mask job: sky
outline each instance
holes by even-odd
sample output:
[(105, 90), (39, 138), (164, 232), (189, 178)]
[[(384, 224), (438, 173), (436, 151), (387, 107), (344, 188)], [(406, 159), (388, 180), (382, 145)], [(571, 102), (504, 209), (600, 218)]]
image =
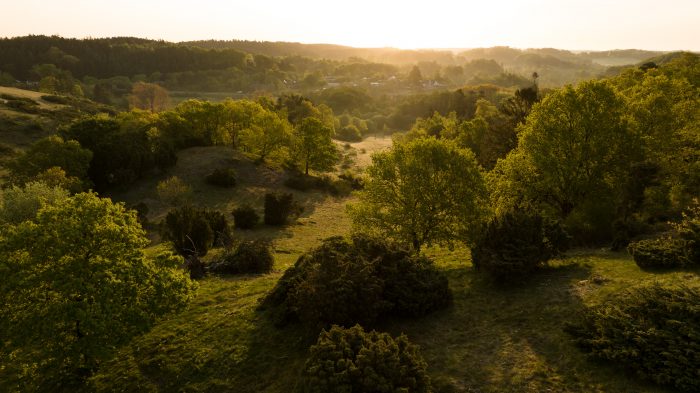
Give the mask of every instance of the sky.
[(634, 48), (653, 50), (700, 50), (700, 0), (531, 0), (527, 1), (511, 0), (431, 0), (427, 1), (361, 0), (344, 1), (322, 0), (289, 0), (285, 1), (253, 0), (240, 1), (205, 0), (0, 0), (0, 38), (36, 34), (56, 35), (79, 38), (94, 37), (129, 36), (176, 41), (211, 39), (235, 39), (313, 43), (328, 43), (362, 47), (431, 48), (470, 48), (502, 45), (520, 48), (536, 48), (547, 47), (575, 50), (601, 50)]

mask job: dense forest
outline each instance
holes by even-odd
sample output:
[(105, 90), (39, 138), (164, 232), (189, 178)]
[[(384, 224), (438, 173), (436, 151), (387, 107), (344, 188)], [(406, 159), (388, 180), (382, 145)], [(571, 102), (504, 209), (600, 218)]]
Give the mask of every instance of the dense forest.
[(686, 52), (665, 53), (636, 50), (593, 52), (498, 47), (467, 50), (410, 51), (272, 42), (230, 41), (165, 42), (134, 38), (76, 39), (32, 36), (0, 40), (0, 315), (0, 391), (383, 392), (628, 392), (696, 392), (700, 385), (700, 55)]

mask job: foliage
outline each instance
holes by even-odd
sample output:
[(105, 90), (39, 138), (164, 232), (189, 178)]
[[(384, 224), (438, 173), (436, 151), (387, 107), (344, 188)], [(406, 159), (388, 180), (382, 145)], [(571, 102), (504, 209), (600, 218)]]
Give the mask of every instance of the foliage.
[(99, 191), (115, 187), (128, 185), (150, 173), (156, 169), (163, 170), (174, 165), (177, 160), (173, 143), (158, 126), (159, 119), (157, 115), (151, 113), (138, 111), (120, 113), (117, 118), (109, 118), (101, 116), (87, 117), (74, 122), (62, 131), (65, 138), (78, 141), (80, 145), (92, 152), (88, 175)]
[(142, 249), (149, 243), (133, 212), (91, 193), (85, 193), (42, 207), (34, 221), (26, 221), (14, 227), (6, 228), (0, 241), (1, 264), (3, 285), (0, 290), (0, 305), (3, 316), (0, 327), (4, 341), (0, 350), (15, 360), (4, 365), (14, 372), (18, 390), (54, 390), (58, 387), (68, 390), (76, 387), (110, 357), (115, 348), (127, 342), (131, 337), (148, 329), (159, 316), (181, 309), (192, 297), (193, 285), (179, 268), (182, 259), (168, 254), (162, 254), (153, 259), (146, 258)]
[(237, 176), (235, 170), (231, 169), (223, 169), (219, 168), (214, 170), (214, 171), (205, 177), (205, 181), (209, 184), (214, 185), (220, 187), (230, 188), (236, 186), (236, 178)]
[(87, 179), (88, 171), (93, 154), (88, 150), (82, 147), (78, 142), (70, 140), (66, 141), (60, 137), (56, 136), (52, 136), (40, 140), (31, 145), (25, 152), (15, 159), (9, 162), (7, 165), (11, 172), (11, 178), (16, 183), (23, 183), (32, 180), (37, 176), (50, 169), (56, 167), (60, 167), (65, 172), (67, 176), (76, 178), (82, 181)]
[(681, 222), (673, 224), (674, 233), (657, 239), (643, 240), (629, 244), (628, 250), (640, 268), (663, 268), (684, 267), (694, 265), (700, 265), (700, 205), (696, 199), (691, 206), (683, 213)]
[[(515, 207), (529, 204), (549, 209), (560, 218), (567, 221), (568, 227), (581, 233), (609, 232), (615, 217), (615, 209), (619, 204), (619, 186), (627, 178), (630, 165), (640, 158), (640, 139), (631, 130), (626, 121), (624, 101), (607, 81), (590, 81), (581, 83), (576, 87), (568, 86), (546, 96), (542, 101), (535, 105), (518, 135), (518, 147), (503, 160), (499, 161), (494, 170), (494, 202), (497, 210), (506, 211)], [(596, 219), (603, 219), (594, 226), (590, 225)]]
[(0, 223), (17, 224), (29, 220), (33, 220), (41, 208), (48, 205), (54, 205), (59, 203), (68, 198), (69, 194), (65, 189), (55, 186), (51, 186), (41, 182), (30, 182), (21, 187), (15, 185), (10, 188), (0, 190)]
[(354, 227), (358, 230), (367, 231), (410, 244), (418, 251), (425, 244), (453, 244), (455, 240), (471, 242), (485, 214), (487, 196), (484, 180), (473, 154), (469, 151), (458, 147), (454, 142), (428, 138), (396, 144), (390, 151), (377, 153), (372, 156), (372, 164), (367, 169), (364, 189), (359, 193), (360, 203), (349, 208)]
[(328, 238), (318, 247), (300, 257), (292, 268), (287, 270), (274, 289), (263, 301), (263, 307), (274, 307), (279, 324), (297, 319), (311, 325), (327, 326), (333, 324), (348, 326), (358, 323), (371, 327), (382, 315), (421, 316), (450, 304), (452, 298), (446, 279), (427, 258), (414, 256), (407, 250), (395, 244), (359, 235), (349, 241), (340, 237)]
[(176, 206), (181, 205), (189, 201), (192, 193), (191, 187), (185, 183), (177, 176), (173, 176), (158, 183), (156, 189), (159, 199), (166, 204)]
[(493, 219), (485, 226), (472, 250), (472, 262), (475, 268), (485, 272), (500, 280), (508, 281), (520, 278), (547, 263), (548, 260), (566, 250), (569, 238), (558, 223), (549, 220), (536, 213), (521, 210), (517, 210)]
[(245, 229), (245, 230), (254, 228), (258, 224), (260, 220), (259, 216), (254, 208), (248, 205), (244, 205), (235, 208), (232, 213), (234, 220), (234, 224), (235, 228), (241, 229)]
[(294, 138), (293, 155), (296, 161), (308, 176), (310, 169), (321, 171), (327, 171), (331, 170), (338, 160), (338, 154), (337, 149), (331, 138), (334, 134), (334, 130), (326, 125), (319, 119), (312, 117), (306, 117), (296, 127), (294, 133)]
[(642, 240), (628, 244), (627, 250), (634, 259), (635, 263), (641, 268), (645, 269), (664, 268), (683, 267), (689, 265), (691, 262), (688, 255), (688, 250), (687, 241), (669, 237), (660, 237), (662, 238), (647, 240)]
[(301, 207), (295, 202), (292, 193), (268, 193), (265, 195), (264, 210), (264, 223), (267, 225), (285, 225), (291, 216), (298, 215), (301, 211)]
[(162, 227), (162, 235), (165, 240), (173, 241), (173, 245), (178, 254), (185, 256), (193, 255), (204, 256), (212, 246), (222, 243), (227, 240), (230, 236), (228, 223), (224, 215), (216, 211), (212, 211), (196, 208), (188, 204), (177, 209), (171, 210), (167, 215)]
[(589, 308), (584, 311), (580, 322), (567, 328), (584, 350), (593, 356), (620, 364), (659, 384), (673, 387), (682, 391), (692, 392), (700, 389), (700, 376), (697, 369), (700, 359), (700, 291), (696, 288), (683, 286), (679, 287), (657, 285), (641, 286), (627, 291), (603, 304)]
[(41, 182), (51, 187), (59, 187), (64, 189), (73, 194), (81, 192), (85, 187), (85, 181), (75, 176), (67, 176), (66, 171), (59, 167), (52, 167), (38, 174), (34, 178), (35, 181)]
[(317, 343), (310, 348), (310, 356), (306, 363), (303, 374), (302, 391), (319, 393), (332, 391), (343, 392), (431, 392), (431, 387), (426, 364), (415, 345), (411, 344), (405, 334), (393, 339), (388, 333), (365, 332), (360, 325), (345, 329), (337, 326), (320, 333)]
[(157, 112), (166, 109), (169, 103), (169, 95), (166, 89), (156, 84), (152, 83), (137, 82), (132, 87), (131, 95), (129, 97), (130, 107), (143, 110), (148, 110), (152, 112)]
[(274, 259), (269, 241), (259, 239), (257, 240), (248, 240), (240, 241), (222, 255), (219, 261), (211, 264), (208, 270), (211, 272), (221, 274), (257, 274), (268, 273), (272, 270), (274, 263)]

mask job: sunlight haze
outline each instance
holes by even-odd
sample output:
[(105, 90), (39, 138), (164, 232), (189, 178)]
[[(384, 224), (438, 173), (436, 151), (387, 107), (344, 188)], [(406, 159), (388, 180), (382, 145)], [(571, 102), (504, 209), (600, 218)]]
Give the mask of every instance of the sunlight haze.
[(700, 0), (653, 1), (557, 0), (518, 1), (514, 0), (470, 1), (374, 1), (362, 0), (347, 2), (311, 0), (289, 1), (238, 1), (204, 0), (196, 2), (177, 0), (127, 1), (87, 0), (71, 0), (55, 1), (26, 0), (4, 4), (0, 36), (10, 37), (34, 34), (56, 35), (79, 38), (90, 37), (132, 36), (173, 41), (201, 40), (205, 39), (285, 41), (308, 43), (329, 43), (362, 47), (430, 48), (465, 48), (503, 45), (522, 48), (535, 47), (552, 47), (579, 50), (602, 50), (624, 48), (634, 48), (654, 50), (700, 50)]

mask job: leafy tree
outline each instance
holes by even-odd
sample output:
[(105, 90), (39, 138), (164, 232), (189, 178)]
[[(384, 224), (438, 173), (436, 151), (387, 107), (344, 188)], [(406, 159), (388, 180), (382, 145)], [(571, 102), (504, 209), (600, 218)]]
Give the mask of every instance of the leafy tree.
[(137, 82), (133, 86), (129, 99), (130, 107), (154, 112), (158, 112), (167, 109), (169, 102), (169, 95), (166, 89), (156, 84), (152, 83)]
[(192, 297), (194, 286), (180, 268), (183, 259), (164, 253), (154, 259), (146, 258), (143, 249), (149, 242), (137, 221), (136, 214), (93, 193), (83, 193), (42, 208), (34, 221), (26, 221), (16, 226), (4, 228), (0, 241), (0, 271), (4, 282), (0, 289), (0, 331), (4, 342), (0, 348), (3, 358), (12, 357), (13, 362), (3, 364), (21, 391), (43, 391), (59, 389), (73, 390), (109, 357), (115, 349), (137, 334), (147, 330), (159, 316), (182, 308)]
[(187, 202), (191, 196), (192, 190), (190, 186), (185, 183), (177, 176), (173, 176), (158, 183), (156, 191), (160, 200), (169, 205), (181, 205)]
[(327, 171), (332, 169), (338, 159), (338, 154), (337, 149), (332, 140), (333, 130), (317, 118), (310, 117), (302, 120), (299, 125), (295, 128), (294, 137), (294, 154), (296, 161), (300, 164), (304, 171), (308, 176), (310, 169), (321, 171)]
[(271, 156), (275, 156), (287, 151), (292, 139), (292, 130), (291, 126), (287, 120), (278, 116), (275, 112), (264, 110), (256, 116), (250, 126), (242, 131), (240, 136), (241, 144), (245, 150), (254, 154), (262, 161)]
[[(534, 106), (518, 137), (518, 148), (510, 153), (507, 158), (498, 162), (494, 171), (494, 199), (497, 210), (507, 210), (517, 205), (532, 204), (549, 208), (561, 219), (571, 218), (570, 224), (593, 232), (609, 230), (619, 202), (620, 185), (627, 178), (631, 164), (640, 158), (640, 139), (631, 131), (625, 118), (625, 105), (623, 100), (606, 81), (591, 81), (581, 83), (576, 87), (568, 86), (549, 95), (542, 101)], [(594, 219), (603, 221), (594, 224)]]
[(472, 152), (458, 147), (453, 141), (425, 138), (395, 145), (392, 150), (373, 155), (371, 165), (366, 169), (367, 177), (364, 190), (360, 192), (360, 203), (349, 207), (355, 229), (379, 234), (411, 244), (417, 252), (425, 244), (430, 245), (434, 243), (452, 245), (455, 240), (471, 242), (486, 213), (485, 208), (487, 197), (483, 176)]
[(82, 147), (78, 142), (70, 140), (65, 142), (63, 138), (56, 136), (50, 136), (36, 142), (25, 152), (14, 160), (8, 163), (11, 174), (12, 180), (17, 183), (22, 183), (31, 180), (38, 175), (54, 167), (59, 167), (64, 170), (67, 176), (77, 178), (83, 180), (87, 179), (88, 169), (93, 156), (92, 152)]
[(30, 182), (21, 187), (15, 185), (10, 188), (0, 190), (0, 223), (18, 224), (24, 221), (34, 219), (41, 208), (46, 205), (54, 205), (64, 200), (69, 196), (68, 191), (58, 186), (51, 186), (41, 182)]

